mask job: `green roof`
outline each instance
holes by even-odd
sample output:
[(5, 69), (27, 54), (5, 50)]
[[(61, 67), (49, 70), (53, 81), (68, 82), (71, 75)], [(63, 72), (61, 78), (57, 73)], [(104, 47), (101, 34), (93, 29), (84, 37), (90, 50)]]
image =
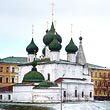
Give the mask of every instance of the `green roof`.
[(78, 51), (78, 47), (74, 44), (72, 37), (69, 43), (66, 47), (65, 49), (67, 53), (76, 53)]
[(38, 52), (38, 48), (34, 42), (33, 38), (32, 37), (31, 43), (27, 46), (26, 50), (28, 53), (29, 54), (34, 54)]
[(62, 47), (61, 43), (58, 41), (56, 37), (55, 36), (53, 40), (49, 45), (49, 49), (52, 51), (60, 51), (60, 50)]
[(42, 88), (42, 87), (46, 88), (44, 87), (58, 87), (58, 85), (54, 82), (47, 81), (43, 81), (41, 82), (40, 82), (38, 87)]
[(62, 38), (61, 37), (55, 30), (53, 22), (52, 23), (51, 27), (49, 31), (46, 31), (46, 34), (43, 38), (43, 40), (44, 44), (48, 46), (52, 41), (53, 41), (53, 40), (55, 36), (60, 43), (62, 42)]
[(87, 63), (88, 67), (88, 68), (92, 68), (103, 69), (108, 69), (108, 68), (101, 66), (93, 64)]
[(12, 57), (8, 57), (1, 59), (0, 58), (0, 63), (8, 63), (19, 64), (23, 64), (27, 62), (27, 57), (18, 57), (10, 56)]
[(23, 81), (24, 82), (40, 82), (44, 80), (45, 80), (43, 75), (39, 72), (38, 72), (33, 69), (34, 70), (29, 72), (24, 76)]

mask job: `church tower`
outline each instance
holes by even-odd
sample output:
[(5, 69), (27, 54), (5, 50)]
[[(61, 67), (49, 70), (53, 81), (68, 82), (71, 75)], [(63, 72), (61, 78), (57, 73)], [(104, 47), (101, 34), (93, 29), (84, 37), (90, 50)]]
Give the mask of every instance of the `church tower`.
[(83, 65), (87, 64), (86, 63), (86, 60), (85, 55), (83, 50), (82, 41), (82, 37), (80, 36), (79, 38), (80, 42), (78, 52), (76, 58), (76, 63)]
[(34, 28), (33, 30), (34, 26), (33, 24), (32, 27), (32, 39), (30, 43), (27, 47), (26, 50), (28, 53), (28, 57), (27, 62), (34, 62), (32, 61), (36, 60), (36, 56), (38, 51), (38, 48), (34, 42), (33, 35), (34, 37)]
[(78, 50), (77, 46), (75, 45), (72, 38), (71, 39), (69, 43), (66, 47), (65, 49), (67, 53), (67, 61), (73, 62), (76, 63), (76, 53)]

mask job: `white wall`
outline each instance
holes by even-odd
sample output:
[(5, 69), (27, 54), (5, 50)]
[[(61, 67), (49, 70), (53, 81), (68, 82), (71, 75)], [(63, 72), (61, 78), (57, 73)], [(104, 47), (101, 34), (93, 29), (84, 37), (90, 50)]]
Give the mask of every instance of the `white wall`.
[[(11, 102), (13, 99), (13, 93), (9, 92), (10, 93), (0, 93), (0, 97), (3, 97), (1, 98), (0, 99), (0, 101), (3, 102)], [(9, 98), (10, 96), (10, 100)]]
[(32, 102), (32, 90), (33, 86), (25, 86), (21, 85), (23, 86), (14, 86), (13, 89), (13, 102)]
[(60, 88), (46, 88), (48, 89), (44, 88), (46, 89), (34, 89), (33, 92), (33, 102), (45, 103), (56, 102), (60, 102), (61, 101), (60, 96)]

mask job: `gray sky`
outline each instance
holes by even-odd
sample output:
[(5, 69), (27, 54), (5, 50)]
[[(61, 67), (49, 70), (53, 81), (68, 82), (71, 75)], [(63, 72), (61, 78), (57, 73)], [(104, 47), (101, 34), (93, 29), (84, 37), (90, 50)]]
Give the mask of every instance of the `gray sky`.
[[(55, 28), (56, 26), (56, 30), (62, 37), (63, 41), (62, 45), (63, 47), (61, 51), (61, 56), (65, 58), (66, 60), (66, 56), (65, 47), (68, 43), (71, 37), (72, 37), (74, 41), (77, 46), (79, 45), (79, 41), (78, 39), (80, 35), (80, 31), (83, 38), (83, 46), (87, 61), (90, 63), (96, 64), (104, 66), (110, 67), (110, 60), (109, 62), (110, 54), (110, 50), (109, 52), (110, 44), (110, 12), (110, 0), (54, 0), (55, 1), (54, 14), (55, 14), (54, 19), (56, 21)], [(47, 20), (49, 23), (48, 27), (50, 28), (51, 22), (52, 22), (51, 18), (51, 2), (52, 0), (0, 0), (0, 42), (1, 40), (0, 49), (0, 58), (3, 58), (9, 56), (27, 56), (27, 54), (25, 50), (27, 45), (29, 44), (32, 38), (32, 24), (34, 24), (34, 38), (35, 42), (39, 48), (40, 52), (39, 50), (38, 56), (42, 55), (41, 54), (42, 49), (44, 45), (42, 41), (44, 34), (45, 36), (45, 31), (47, 28), (47, 22), (46, 24)], [(73, 24), (73, 32), (71, 36), (71, 25), (69, 24)]]

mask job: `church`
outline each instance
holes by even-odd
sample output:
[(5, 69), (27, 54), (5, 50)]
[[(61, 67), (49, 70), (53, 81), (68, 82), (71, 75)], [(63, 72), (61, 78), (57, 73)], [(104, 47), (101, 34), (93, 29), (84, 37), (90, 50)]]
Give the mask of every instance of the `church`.
[(38, 58), (37, 59), (37, 54), (39, 49), (35, 43), (33, 37), (30, 43), (26, 48), (26, 50), (28, 53), (27, 63), (19, 65), (19, 82), (13, 86), (12, 94), (12, 100), (11, 98), (9, 99), (13, 102), (30, 102), (41, 103), (71, 101), (86, 101), (90, 100), (90, 101), (94, 100), (94, 91), (93, 82), (91, 82), (91, 77), (88, 72), (88, 67), (84, 53), (82, 43), (82, 38), (80, 35), (79, 40), (79, 47), (76, 46), (72, 38), (71, 37), (70, 41), (66, 47), (65, 45), (65, 50), (67, 54), (67, 59), (65, 60), (60, 58), (60, 51), (62, 47), (61, 42), (62, 44), (62, 37), (57, 33), (53, 23), (53, 21), (49, 30), (46, 30), (46, 33), (43, 38), (43, 42), (45, 46), (42, 51), (42, 57)]

